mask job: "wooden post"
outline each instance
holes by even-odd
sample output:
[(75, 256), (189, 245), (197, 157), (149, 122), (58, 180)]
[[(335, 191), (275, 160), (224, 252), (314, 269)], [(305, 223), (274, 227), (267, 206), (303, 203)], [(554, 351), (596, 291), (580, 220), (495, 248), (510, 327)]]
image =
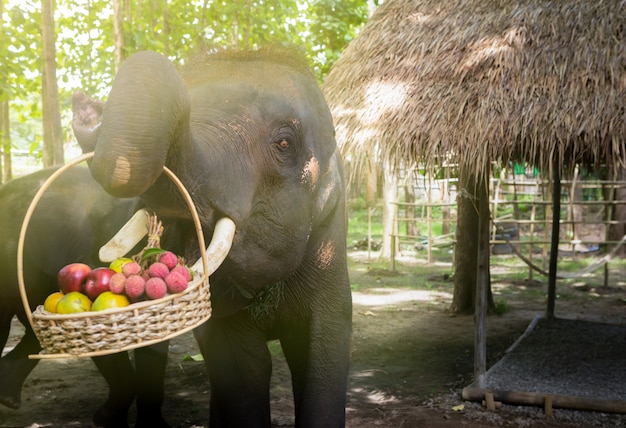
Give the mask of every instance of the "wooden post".
[(552, 395), (546, 395), (544, 401), (544, 411), (546, 418), (551, 418), (553, 415), (552, 408), (553, 410), (553, 399)]
[(479, 207), (478, 247), (476, 289), (475, 318), (474, 369), (474, 375), (475, 383), (479, 388), (483, 388), (486, 384), (486, 340), (489, 279), (489, 231), (483, 230), (485, 223), (488, 228), (488, 222), (482, 221), (489, 217), (489, 185), (488, 180), (489, 174), (488, 172), (480, 178), (484, 183), (478, 183), (478, 187), (485, 186), (485, 192), (479, 191), (479, 196), (478, 201)]
[[(529, 236), (529, 252), (528, 257), (531, 263), (532, 263), (534, 251), (534, 245), (533, 245), (535, 229), (536, 209), (536, 205), (535, 203), (537, 195), (540, 191), (538, 187), (539, 185), (539, 179), (535, 177), (535, 190), (533, 196), (533, 202), (531, 210), (531, 218)], [(533, 269), (529, 265), (529, 275), (528, 279), (532, 282), (534, 273)]]
[(375, 208), (369, 206), (368, 211), (368, 238), (367, 242), (368, 246), (368, 261), (371, 260), (372, 235), (372, 215)]
[(433, 242), (432, 231), (432, 188), (431, 190), (432, 182), (432, 176), (429, 175), (427, 194), (427, 234), (428, 248), (427, 246), (428, 263), (432, 264), (433, 260), (432, 251)]
[[(587, 397), (556, 395), (537, 392), (512, 391), (499, 390), (490, 390), (489, 392), (493, 393), (494, 400), (509, 404), (522, 405), (529, 405), (541, 407), (546, 405), (546, 398), (550, 395), (551, 407), (556, 408), (625, 414), (626, 412), (626, 401), (614, 400), (607, 400)], [(462, 398), (465, 400), (479, 402), (484, 399), (486, 390), (482, 388), (465, 387), (462, 391)]]
[(391, 272), (395, 272), (395, 268), (396, 248), (396, 235), (395, 233), (391, 235), (391, 249), (390, 264), (390, 268)]
[(496, 410), (496, 406), (493, 392), (489, 391), (485, 391), (485, 405), (487, 409), (491, 411), (495, 411)]
[[(543, 230), (544, 230), (542, 254), (542, 265), (543, 269), (547, 269), (546, 263), (549, 259), (548, 252), (548, 247), (547, 243), (550, 232), (549, 222), (553, 215), (552, 212), (552, 207), (549, 205), (544, 205), (544, 225)], [(542, 182), (542, 200), (550, 200), (552, 197), (551, 193), (552, 189), (548, 186), (549, 182), (544, 186)]]
[(549, 262), (548, 295), (546, 317), (549, 320), (554, 319), (554, 315), (556, 292), (556, 284), (557, 268), (559, 245), (560, 215), (561, 177), (560, 170), (561, 166), (557, 159), (552, 166), (553, 169), (552, 174), (553, 185), (552, 190), (553, 195), (552, 212), (552, 229), (551, 244)]

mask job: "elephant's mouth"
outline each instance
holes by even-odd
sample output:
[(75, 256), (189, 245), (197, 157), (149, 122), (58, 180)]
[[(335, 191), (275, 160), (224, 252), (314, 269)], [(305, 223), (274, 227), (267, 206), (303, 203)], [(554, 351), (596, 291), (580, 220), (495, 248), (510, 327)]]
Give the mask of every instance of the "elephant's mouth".
[[(135, 247), (147, 233), (147, 227), (148, 215), (146, 211), (142, 209), (137, 211), (125, 225), (117, 232), (115, 236), (100, 249), (99, 256), (101, 261), (106, 262), (110, 262), (120, 257), (124, 256)], [(201, 258), (194, 263), (191, 269), (197, 272), (204, 272), (205, 265), (208, 277), (217, 270), (226, 258), (233, 242), (236, 227), (234, 222), (229, 217), (222, 217), (216, 223), (212, 238), (206, 250), (206, 264)]]

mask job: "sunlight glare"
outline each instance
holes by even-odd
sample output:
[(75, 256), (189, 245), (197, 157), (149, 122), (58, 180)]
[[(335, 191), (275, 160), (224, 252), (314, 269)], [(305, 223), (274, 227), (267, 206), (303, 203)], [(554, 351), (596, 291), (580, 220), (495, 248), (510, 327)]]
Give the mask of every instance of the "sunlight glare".
[(417, 301), (423, 302), (434, 301), (444, 299), (452, 299), (452, 294), (445, 292), (426, 290), (408, 290), (393, 288), (372, 288), (367, 293), (359, 292), (352, 292), (353, 304), (365, 306), (373, 306), (395, 304), (404, 302)]

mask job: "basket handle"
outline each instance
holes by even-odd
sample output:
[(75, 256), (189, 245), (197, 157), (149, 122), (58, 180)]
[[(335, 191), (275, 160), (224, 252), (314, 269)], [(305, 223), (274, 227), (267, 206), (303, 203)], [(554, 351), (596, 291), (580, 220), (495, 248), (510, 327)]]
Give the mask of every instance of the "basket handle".
[[(17, 252), (17, 270), (18, 282), (20, 294), (27, 318), (32, 328), (34, 329), (34, 323), (24, 283), (24, 276), (23, 255), (25, 238), (29, 223), (36, 207), (45, 192), (56, 179), (70, 168), (79, 164), (92, 158), (95, 153), (89, 152), (78, 157), (66, 163), (57, 170), (44, 182), (35, 195), (28, 208), (23, 220), (18, 241)], [(205, 242), (201, 224), (199, 218), (195, 205), (190, 195), (182, 183), (174, 173), (168, 168), (164, 166), (163, 171), (172, 181), (178, 189), (182, 195), (192, 216), (197, 236), (200, 249), (203, 269), (203, 279), (208, 278), (208, 272)]]

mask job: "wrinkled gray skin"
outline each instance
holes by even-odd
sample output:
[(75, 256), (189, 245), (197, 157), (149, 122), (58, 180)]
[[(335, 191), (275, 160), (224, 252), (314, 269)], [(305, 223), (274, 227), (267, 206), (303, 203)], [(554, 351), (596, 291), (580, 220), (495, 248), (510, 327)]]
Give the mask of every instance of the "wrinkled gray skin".
[[(344, 427), (346, 390), (351, 332), (351, 299), (346, 262), (346, 226), (343, 173), (334, 138), (334, 130), (329, 110), (312, 75), (293, 52), (224, 53), (200, 59), (181, 75), (166, 58), (153, 52), (142, 52), (129, 57), (121, 67), (103, 111), (102, 122), (77, 132), (84, 150), (96, 149), (90, 168), (94, 177), (113, 195), (124, 197), (138, 196), (167, 223), (178, 223), (182, 248), (189, 260), (198, 253), (187, 210), (161, 169), (165, 164), (177, 174), (194, 199), (208, 243), (217, 220), (225, 215), (234, 221), (237, 229), (231, 251), (222, 266), (210, 277), (213, 317), (195, 332), (207, 365), (211, 386), (210, 426), (270, 427), (269, 388), (271, 361), (266, 341), (279, 338), (292, 374), (296, 427)], [(75, 118), (93, 117), (95, 103), (81, 94), (75, 96)]]
[[(49, 294), (58, 290), (56, 278), (57, 272), (68, 263), (83, 262), (93, 266), (101, 266), (97, 254), (99, 247), (113, 236), (135, 212), (140, 201), (136, 199), (118, 199), (107, 194), (93, 178), (86, 167), (78, 166), (70, 169), (57, 178), (43, 195), (30, 220), (24, 246), (24, 281), (31, 310), (42, 303)], [(17, 279), (17, 244), (24, 216), (35, 194), (44, 182), (56, 169), (48, 168), (13, 180), (0, 187), (0, 279), (0, 351), (6, 345), (13, 315), (25, 326), (25, 334), (15, 348), (0, 359), (0, 404), (16, 409), (20, 406), (23, 383), (39, 360), (27, 357), (42, 350), (25, 315)], [(126, 412), (138, 393), (138, 419), (145, 421), (145, 426), (158, 426), (162, 421), (158, 404), (152, 407), (140, 403), (161, 401), (162, 386), (159, 382), (148, 385), (142, 380), (135, 385), (134, 378), (153, 378), (154, 371), (159, 369), (166, 358), (167, 343), (156, 347), (135, 350), (136, 372), (126, 352), (93, 359), (109, 384), (110, 392), (108, 400), (96, 412), (94, 419), (112, 427), (126, 427)], [(116, 379), (121, 375), (129, 379), (121, 385)], [(152, 366), (156, 360), (156, 368)]]

